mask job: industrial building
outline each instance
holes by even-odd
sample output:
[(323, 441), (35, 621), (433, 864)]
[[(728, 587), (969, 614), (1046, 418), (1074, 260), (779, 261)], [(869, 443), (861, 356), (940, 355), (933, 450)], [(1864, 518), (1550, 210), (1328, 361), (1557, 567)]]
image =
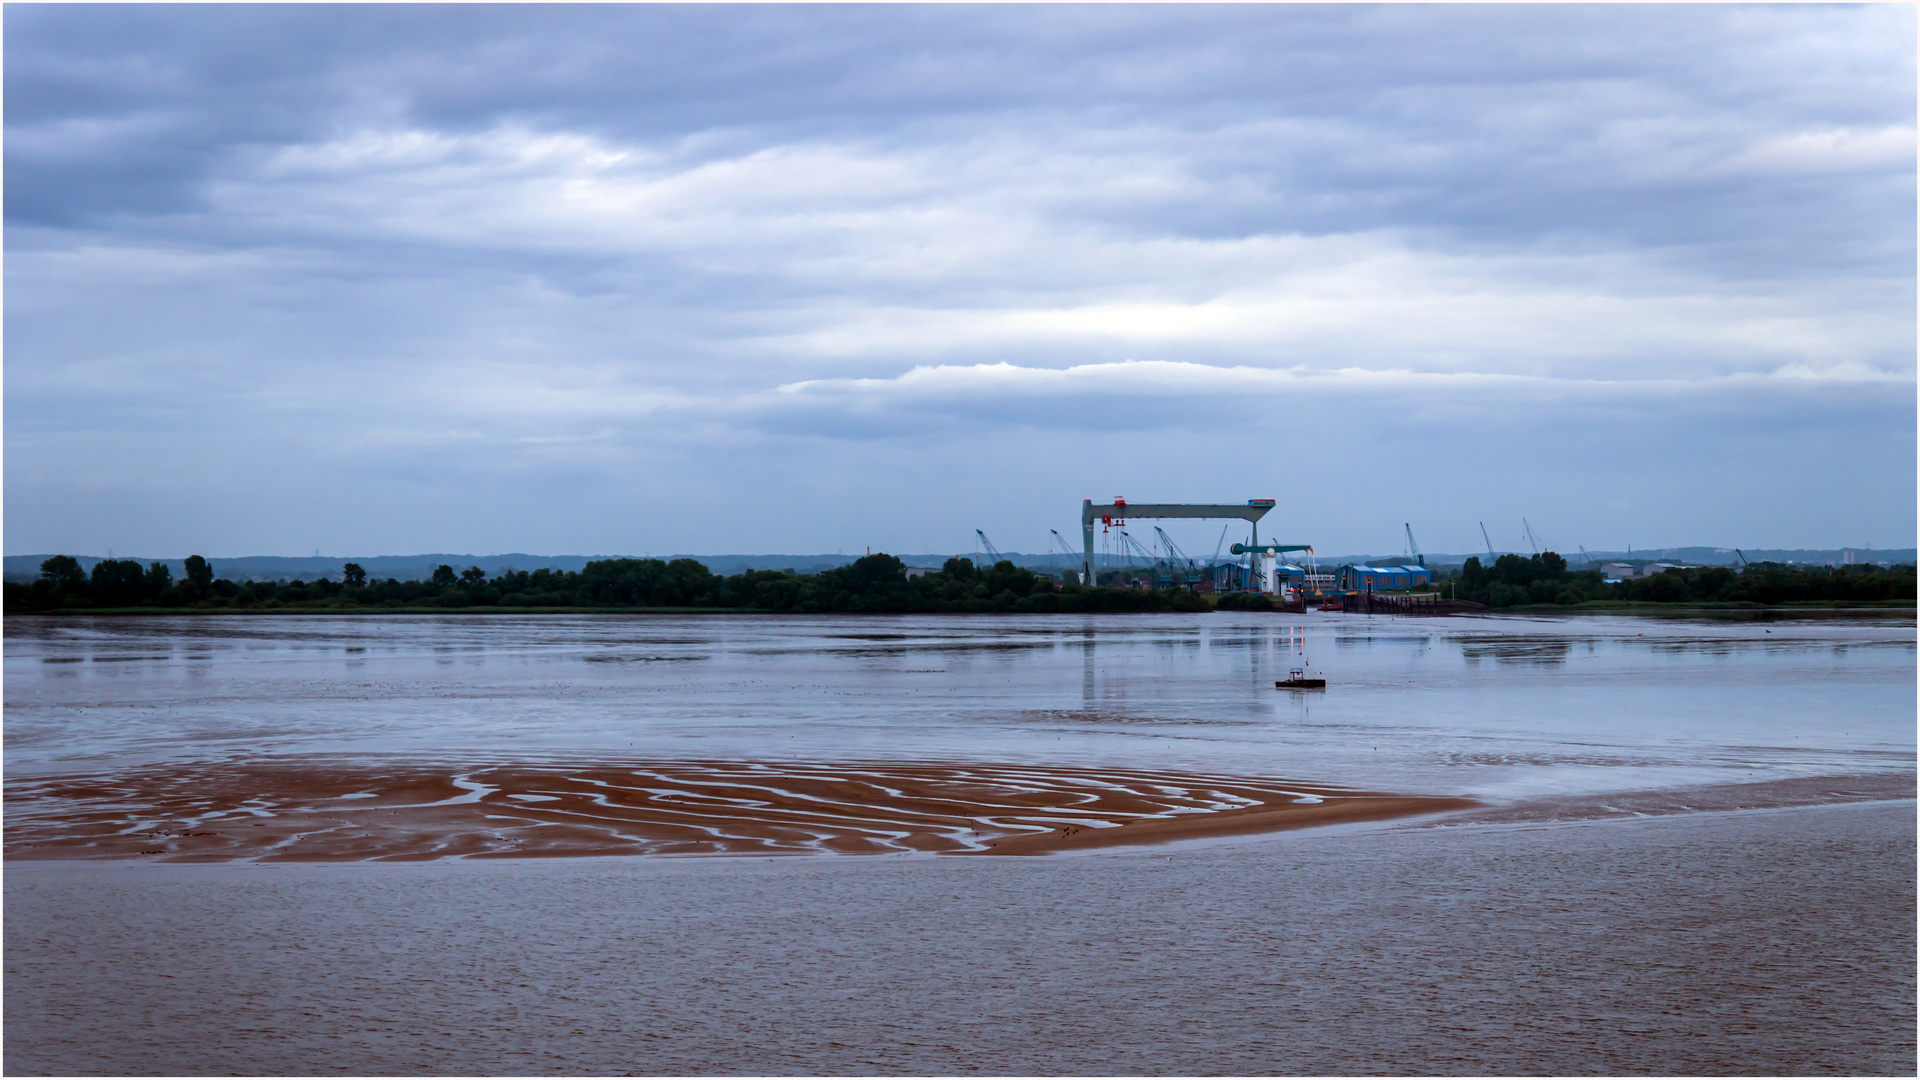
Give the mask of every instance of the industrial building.
[(1408, 589), (1432, 584), (1431, 572), (1427, 567), (1416, 564), (1380, 566), (1354, 564), (1341, 567), (1338, 573), (1338, 588), (1344, 591), (1366, 591)]
[(1621, 562), (1609, 562), (1601, 566), (1602, 578), (1610, 583), (1637, 578), (1655, 577), (1670, 569), (1685, 569), (1681, 564), (1662, 562), (1654, 562), (1637, 569), (1633, 564)]

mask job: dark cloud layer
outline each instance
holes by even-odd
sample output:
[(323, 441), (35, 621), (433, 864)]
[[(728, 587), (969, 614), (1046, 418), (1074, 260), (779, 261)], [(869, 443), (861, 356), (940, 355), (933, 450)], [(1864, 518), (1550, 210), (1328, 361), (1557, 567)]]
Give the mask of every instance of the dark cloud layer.
[[(1181, 131), (1210, 171), (1246, 179), (1237, 203), (1189, 205), (1172, 198), (1143, 226), (1209, 236), (1423, 227), (1479, 242), (1590, 235), (1637, 243), (1694, 244), (1785, 259), (1834, 258), (1838, 240), (1858, 259), (1894, 266), (1912, 256), (1912, 174), (1882, 169), (1837, 185), (1831, 173), (1735, 164), (1757, 133), (1843, 128), (1871, 131), (1912, 126), (1912, 67), (1859, 56), (1860, 41), (1822, 41), (1832, 13), (1793, 9), (1106, 8), (1035, 10), (913, 8), (333, 7), (19, 7), (7, 16), (8, 223), (74, 224), (107, 216), (205, 208), (198, 189), (228, 156), (312, 141), (357, 126), (409, 126), (472, 133), (506, 122), (643, 142), (712, 135), (709, 154), (780, 139), (842, 138), (918, 144), (993, 124), (1049, 123)], [(1281, 121), (1291, 138), (1231, 137), (1235, 128)], [(1886, 19), (1896, 33), (1911, 12)]]

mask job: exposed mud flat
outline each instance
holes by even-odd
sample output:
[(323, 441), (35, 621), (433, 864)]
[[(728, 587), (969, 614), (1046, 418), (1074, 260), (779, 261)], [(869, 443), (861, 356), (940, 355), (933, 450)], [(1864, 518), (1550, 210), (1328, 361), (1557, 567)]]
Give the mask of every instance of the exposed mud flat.
[(1392, 795), (1293, 781), (1158, 771), (961, 763), (673, 762), (490, 763), (467, 767), (298, 761), (172, 765), (116, 774), (37, 777), (7, 785), (7, 859), (150, 859), (179, 862), (256, 861), (409, 861), (456, 857), (942, 853), (1012, 855), (1143, 844), (1387, 819), (1465, 809), (1479, 804), (1459, 798)]

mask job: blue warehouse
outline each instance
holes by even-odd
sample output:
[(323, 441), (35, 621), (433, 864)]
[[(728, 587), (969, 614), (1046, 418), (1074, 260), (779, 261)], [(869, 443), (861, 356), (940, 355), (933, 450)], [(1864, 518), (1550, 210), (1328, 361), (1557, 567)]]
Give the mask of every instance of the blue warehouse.
[(1354, 564), (1342, 567), (1339, 572), (1338, 588), (1344, 591), (1370, 591), (1407, 589), (1431, 584), (1431, 572), (1427, 567), (1413, 564), (1380, 566)]

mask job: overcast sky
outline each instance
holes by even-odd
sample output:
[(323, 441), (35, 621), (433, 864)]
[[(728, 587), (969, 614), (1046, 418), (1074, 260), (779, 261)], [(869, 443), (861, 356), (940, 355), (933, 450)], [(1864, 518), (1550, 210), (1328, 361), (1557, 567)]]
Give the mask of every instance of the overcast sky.
[[(1903, 7), (964, 7), (6, 7), (5, 12), (5, 551), (141, 555), (963, 551), (980, 527), (1003, 549), (1047, 551), (1050, 528), (1074, 537), (1081, 500), (1282, 501), (1261, 530), (1329, 552), (1397, 552), (1409, 521), (1427, 551), (1519, 547), (1522, 515), (1553, 548), (1913, 546), (1916, 515), (1915, 9)], [(1169, 530), (1209, 550), (1219, 525)]]

